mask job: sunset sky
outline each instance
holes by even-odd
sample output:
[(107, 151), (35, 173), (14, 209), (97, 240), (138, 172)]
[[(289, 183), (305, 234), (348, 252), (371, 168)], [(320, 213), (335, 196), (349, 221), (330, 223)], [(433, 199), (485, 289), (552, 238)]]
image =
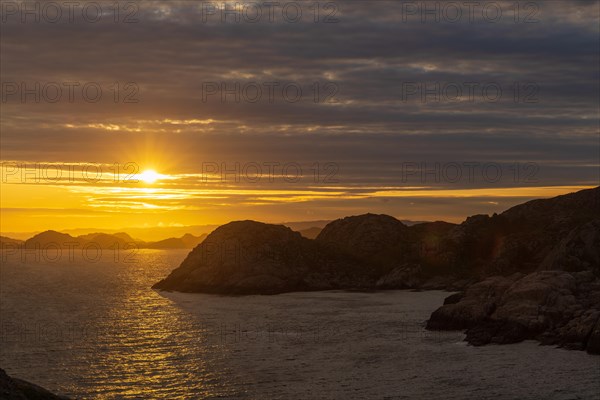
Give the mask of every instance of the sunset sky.
[[(76, 8), (71, 22), (66, 7), (60, 20), (52, 23), (56, 10), (39, 10), (40, 16), (22, 14), (22, 2), (3, 2), (1, 28), (1, 232), (30, 232), (48, 229), (147, 227), (216, 224), (247, 218), (272, 222), (331, 219), (369, 212), (390, 214), (400, 219), (462, 221), (467, 215), (499, 212), (531, 198), (548, 197), (598, 185), (600, 164), (599, 107), (599, 3), (594, 1), (523, 2), (516, 16), (514, 2), (495, 2), (485, 18), (480, 7), (474, 9), (471, 21), (465, 7), (461, 21), (452, 21), (454, 10), (441, 11), (439, 20), (418, 10), (422, 2), (354, 1), (320, 3), (318, 16), (312, 2), (297, 2), (285, 12), (276, 7), (270, 22), (266, 7), (253, 23), (256, 10), (230, 1), (223, 21), (222, 2), (178, 1), (121, 2), (117, 13), (112, 2), (95, 2), (103, 8), (101, 14)], [(303, 12), (299, 22), (291, 22), (297, 9)], [(489, 17), (499, 8), (502, 18)], [(62, 96), (56, 100), (56, 87), (62, 88)]]

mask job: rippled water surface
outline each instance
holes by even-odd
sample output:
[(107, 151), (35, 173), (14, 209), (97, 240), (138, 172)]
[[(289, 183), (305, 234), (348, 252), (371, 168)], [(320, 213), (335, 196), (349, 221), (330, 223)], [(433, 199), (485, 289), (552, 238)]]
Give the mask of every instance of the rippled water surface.
[(448, 293), (396, 291), (373, 293), (326, 292), (289, 294), (274, 296), (226, 297), (196, 294), (159, 293), (149, 287), (179, 264), (188, 251), (143, 250), (131, 258), (106, 254), (97, 263), (84, 259), (49, 261), (30, 258), (25, 262), (14, 256), (3, 257), (1, 268), (0, 299), (2, 325), (0, 364), (10, 374), (36, 383), (56, 392), (83, 399), (166, 399), (235, 398), (262, 399), (364, 399), (600, 399), (600, 358), (580, 352), (543, 347), (531, 342), (508, 346), (471, 347), (465, 344), (461, 333), (430, 333), (421, 328), (430, 313), (442, 303)]

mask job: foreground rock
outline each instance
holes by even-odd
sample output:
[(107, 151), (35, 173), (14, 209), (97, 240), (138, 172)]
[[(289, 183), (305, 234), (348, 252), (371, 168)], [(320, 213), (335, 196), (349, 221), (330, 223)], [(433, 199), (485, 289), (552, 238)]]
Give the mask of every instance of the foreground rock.
[(545, 344), (552, 344), (573, 349), (586, 350), (591, 353), (600, 354), (600, 280), (591, 272), (540, 271), (523, 276), (518, 274), (511, 277), (491, 277), (469, 287), (455, 304), (446, 304), (434, 312), (427, 324), (429, 330), (459, 330), (466, 329), (466, 340), (474, 345), (515, 343), (527, 339), (535, 339)]
[(68, 397), (58, 396), (48, 391), (43, 388), (28, 382), (8, 376), (4, 370), (0, 369), (0, 400), (68, 400)]
[(333, 289), (358, 289), (370, 287), (374, 278), (353, 258), (340, 254), (337, 250), (303, 237), (299, 233), (281, 225), (273, 225), (250, 221), (239, 221), (230, 223), (219, 227), (188, 255), (179, 268), (175, 269), (168, 277), (152, 287), (159, 289), (186, 292), (196, 292), (230, 294), (273, 294), (294, 291), (326, 290)]
[(433, 313), (427, 325), (428, 329), (441, 330), (466, 329), (466, 340), (475, 346), (490, 343), (512, 343), (534, 338), (542, 343), (583, 350), (596, 354), (600, 354), (600, 187), (545, 200), (536, 200), (514, 207), (499, 215), (471, 217), (451, 232), (448, 238), (454, 244), (446, 249), (452, 261), (447, 268), (454, 269), (456, 260), (462, 264), (466, 274), (480, 277), (480, 282), (473, 284), (455, 301), (449, 302)]

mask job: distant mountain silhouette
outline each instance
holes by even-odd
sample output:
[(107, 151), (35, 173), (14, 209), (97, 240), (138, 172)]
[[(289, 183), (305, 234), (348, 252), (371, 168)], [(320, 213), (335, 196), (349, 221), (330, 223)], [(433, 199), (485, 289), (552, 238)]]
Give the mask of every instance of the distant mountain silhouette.
[(327, 224), (331, 222), (331, 220), (314, 220), (312, 221), (305, 221), (287, 222), (275, 223), (278, 225), (283, 225), (295, 231), (300, 231), (312, 228), (320, 228), (320, 229), (324, 228)]
[[(211, 224), (206, 225), (170, 226), (134, 227), (121, 228), (117, 230), (90, 228), (61, 230), (63, 233), (67, 233), (73, 236), (80, 236), (101, 231), (110, 234), (116, 234), (121, 231), (126, 232), (133, 237), (145, 242), (156, 242), (164, 240), (166, 238), (178, 238), (190, 234), (197, 237), (214, 231), (220, 225)], [(299, 231), (315, 227), (322, 228), (332, 220), (315, 220), (313, 221), (302, 221), (277, 223), (291, 228), (292, 230)], [(34, 235), (33, 234), (22, 236), (22, 233), (12, 233), (5, 236), (27, 238)]]
[(191, 249), (195, 247), (200, 243), (206, 238), (207, 234), (203, 234), (199, 236), (195, 236), (190, 234), (186, 234), (180, 238), (170, 238), (163, 240), (154, 242), (147, 243), (143, 246), (147, 248), (158, 249), (184, 249), (186, 248)]
[(101, 233), (93, 233), (91, 234), (79, 236), (75, 239), (83, 245), (90, 243), (98, 246), (103, 249), (110, 249), (108, 248), (117, 249), (121, 249), (130, 247), (134, 246), (138, 246), (142, 243), (137, 242), (132, 238), (128, 235), (124, 233), (111, 234)]
[(316, 227), (313, 227), (309, 228), (298, 231), (303, 237), (310, 239), (314, 239), (319, 235), (322, 230), (322, 228)]
[(181, 237), (180, 239), (185, 247), (193, 248), (203, 241), (208, 235), (209, 234), (202, 234), (198, 236), (194, 236), (194, 235), (188, 233)]
[(148, 243), (161, 241), (167, 238), (179, 238), (188, 234), (198, 237), (204, 234), (208, 234), (220, 225), (190, 225), (188, 226), (166, 226), (132, 227), (125, 227), (117, 230), (109, 229), (86, 228), (76, 229), (70, 229), (62, 230), (63, 233), (67, 233), (73, 236), (79, 236), (98, 232), (102, 232), (110, 234), (117, 234), (120, 232), (125, 232), (140, 242), (148, 242)]
[(141, 240), (136, 240), (133, 238), (128, 234), (124, 232), (120, 232), (112, 234), (114, 236), (121, 239), (126, 242), (138, 242)]
[(51, 247), (70, 248), (81, 248), (84, 246), (92, 246), (98, 248), (107, 249), (147, 248), (152, 249), (191, 249), (198, 245), (207, 235), (205, 234), (198, 236), (187, 234), (179, 238), (170, 238), (154, 242), (146, 242), (132, 238), (129, 234), (122, 232), (111, 234), (98, 232), (81, 235), (76, 237), (68, 234), (59, 232), (53, 230), (49, 230), (38, 234), (24, 241), (9, 238), (0, 235), (0, 248), (5, 249), (19, 247), (23, 247), (27, 249), (42, 249)]
[(5, 248), (8, 246), (18, 246), (23, 245), (24, 241), (3, 236), (0, 236), (0, 249)]
[(63, 246), (66, 248), (71, 245), (81, 243), (78, 239), (68, 234), (61, 233), (53, 230), (49, 230), (38, 234), (29, 239), (27, 239), (24, 243), (25, 248), (31, 249), (38, 248), (43, 248), (49, 245), (54, 244), (59, 246)]

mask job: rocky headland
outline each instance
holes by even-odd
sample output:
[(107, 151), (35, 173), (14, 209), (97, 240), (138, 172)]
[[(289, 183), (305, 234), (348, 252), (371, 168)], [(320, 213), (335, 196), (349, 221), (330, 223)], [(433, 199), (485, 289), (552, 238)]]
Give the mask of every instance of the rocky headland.
[(246, 294), (274, 294), (293, 291), (368, 288), (370, 283), (361, 265), (357, 260), (339, 253), (334, 249), (307, 238), (285, 226), (266, 224), (253, 221), (238, 221), (221, 226), (214, 231), (188, 255), (181, 265), (166, 278), (152, 287), (159, 289), (192, 292), (216, 293), (233, 295)]
[(294, 291), (337, 289), (413, 289), (418, 290), (441, 289), (456, 291), (431, 317), (426, 328), (434, 330), (466, 330), (468, 341), (476, 346), (491, 343), (512, 343), (527, 339), (535, 339), (543, 342), (600, 354), (600, 187), (548, 199), (535, 200), (514, 207), (500, 214), (471, 216), (460, 224), (429, 222), (409, 226), (391, 216), (368, 214), (340, 219), (327, 224), (313, 241), (286, 227), (250, 221), (232, 222), (216, 229), (166, 278), (154, 285), (157, 289), (230, 295), (249, 294), (273, 294)]

